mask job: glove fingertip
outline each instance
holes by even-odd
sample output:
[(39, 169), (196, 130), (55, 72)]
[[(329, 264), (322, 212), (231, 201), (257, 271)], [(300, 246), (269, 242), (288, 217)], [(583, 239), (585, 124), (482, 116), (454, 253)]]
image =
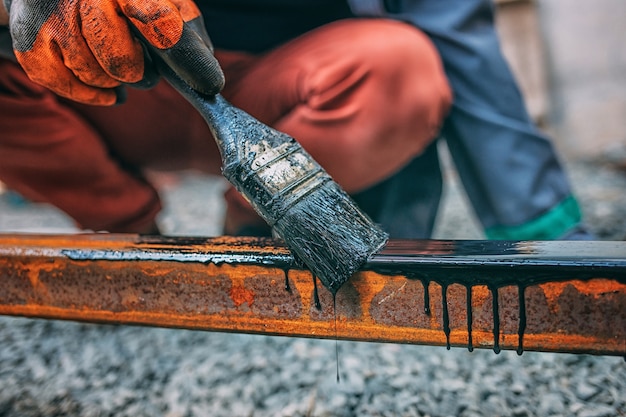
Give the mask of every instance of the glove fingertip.
[(204, 44), (192, 44), (193, 48), (187, 44), (181, 48), (179, 45), (161, 52), (161, 58), (167, 62), (186, 83), (196, 90), (204, 94), (210, 95), (214, 95), (220, 92), (223, 88), (225, 84), (225, 76), (217, 60)]
[(191, 71), (195, 76), (193, 81), (188, 81), (192, 87), (203, 94), (212, 95), (218, 94), (224, 88), (225, 82), (225, 77), (223, 72), (215, 60), (215, 63), (209, 62), (207, 63), (198, 61), (197, 66), (200, 71)]

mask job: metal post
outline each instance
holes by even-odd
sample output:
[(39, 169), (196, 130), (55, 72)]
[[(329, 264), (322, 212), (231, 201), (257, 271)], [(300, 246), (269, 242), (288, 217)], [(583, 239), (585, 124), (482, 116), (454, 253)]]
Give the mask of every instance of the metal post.
[(339, 290), (336, 299), (304, 270), (280, 241), (263, 239), (144, 237), (135, 235), (83, 234), (75, 235), (0, 235), (0, 314), (44, 318), (292, 336), (479, 348), (545, 351), (615, 355), (626, 355), (626, 242), (516, 242), (494, 241), (391, 241)]

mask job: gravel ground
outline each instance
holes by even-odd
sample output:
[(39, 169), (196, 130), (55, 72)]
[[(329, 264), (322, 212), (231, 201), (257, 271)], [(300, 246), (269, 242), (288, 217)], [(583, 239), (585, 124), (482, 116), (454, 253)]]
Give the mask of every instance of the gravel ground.
[[(520, 356), (507, 350), (497, 355), (489, 350), (467, 351), (463, 349), (340, 341), (337, 362), (334, 341), (123, 326), (95, 325), (0, 316), (0, 416), (223, 416), (234, 417), (257, 416), (560, 416), (601, 417), (626, 416), (626, 363), (625, 358), (528, 352)], [(626, 173), (596, 161), (576, 161), (567, 163), (591, 230), (602, 240), (626, 240)], [(167, 208), (159, 222), (167, 234), (212, 236), (219, 234), (223, 207), (218, 199), (224, 186), (223, 180), (185, 174), (164, 185), (163, 193)], [(7, 192), (0, 196), (0, 231), (73, 232), (69, 219), (49, 207), (21, 202)], [(482, 238), (458, 188), (455, 174), (448, 170), (446, 195), (435, 238)], [(336, 382), (337, 365), (342, 379)]]

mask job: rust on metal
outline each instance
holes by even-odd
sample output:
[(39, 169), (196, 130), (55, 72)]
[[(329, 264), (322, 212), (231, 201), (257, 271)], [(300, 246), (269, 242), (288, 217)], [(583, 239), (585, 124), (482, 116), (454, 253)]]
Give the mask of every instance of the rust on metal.
[(280, 241), (267, 239), (144, 237), (134, 235), (80, 234), (76, 235), (0, 235), (0, 314), (43, 318), (291, 336), (479, 348), (563, 352), (626, 356), (626, 242), (516, 242), (494, 241), (391, 241), (340, 289), (335, 298), (304, 269)]

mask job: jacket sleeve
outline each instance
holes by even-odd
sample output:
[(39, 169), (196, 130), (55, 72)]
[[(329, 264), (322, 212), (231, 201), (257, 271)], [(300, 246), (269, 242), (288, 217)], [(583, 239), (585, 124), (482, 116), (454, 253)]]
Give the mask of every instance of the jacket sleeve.
[(454, 104), (441, 130), (472, 205), (488, 237), (512, 239), (553, 239), (563, 235), (580, 223), (580, 212), (567, 178), (553, 145), (534, 125), (528, 114), (520, 91), (501, 50), (494, 22), (494, 7), (491, 0), (349, 0), (356, 15), (384, 17), (405, 21), (424, 31), (435, 44), (440, 54), (454, 94)]

